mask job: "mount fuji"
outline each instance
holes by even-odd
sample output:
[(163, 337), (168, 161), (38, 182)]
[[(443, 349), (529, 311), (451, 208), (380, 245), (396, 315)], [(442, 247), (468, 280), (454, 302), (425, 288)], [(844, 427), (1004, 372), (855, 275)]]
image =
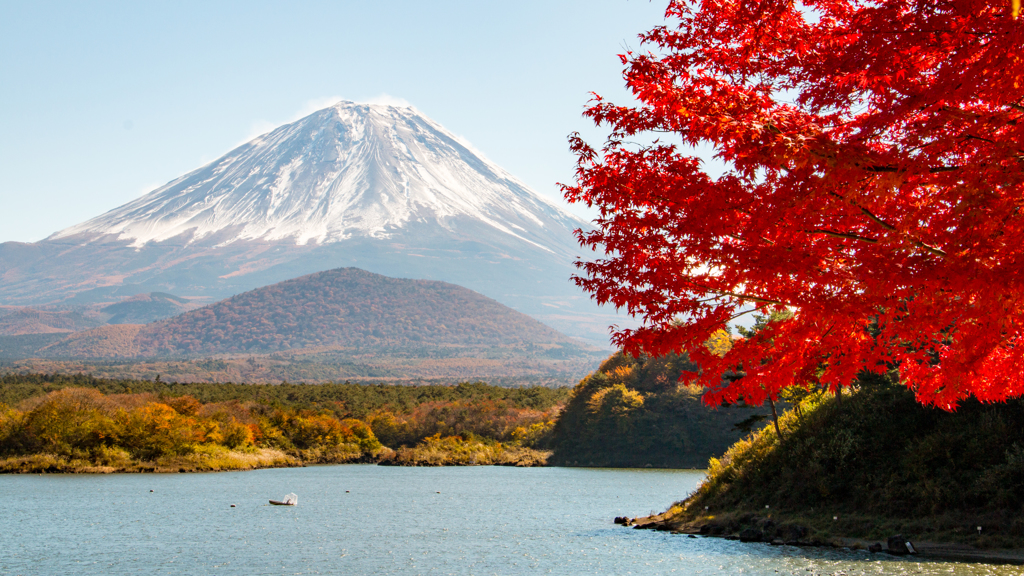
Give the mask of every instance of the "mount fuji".
[(388, 276), (447, 281), (473, 289), (570, 335), (607, 346), (607, 325), (623, 319), (597, 307), (568, 280), (580, 251), (571, 230), (589, 225), (548, 201), (415, 108), (342, 101), (249, 141), (219, 158), (127, 204), (31, 244), (11, 242), (0, 244), (0, 304), (21, 306), (49, 304), (78, 305), (110, 301), (157, 290), (191, 298), (219, 299), (302, 275), (350, 265)]

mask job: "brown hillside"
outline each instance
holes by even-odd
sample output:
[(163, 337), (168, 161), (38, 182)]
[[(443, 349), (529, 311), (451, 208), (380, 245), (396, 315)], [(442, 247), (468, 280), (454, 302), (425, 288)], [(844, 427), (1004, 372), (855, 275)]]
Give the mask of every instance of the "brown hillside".
[(115, 303), (103, 307), (98, 310), (102, 315), (107, 316), (106, 323), (111, 324), (147, 324), (155, 321), (173, 317), (182, 313), (199, 307), (200, 305), (191, 302), (187, 299), (164, 293), (154, 292), (150, 293), (138, 294)]
[(82, 357), (87, 358), (112, 358), (137, 356), (138, 352), (138, 346), (135, 341), (138, 334), (145, 327), (141, 325), (127, 324), (103, 326), (92, 330), (72, 334), (62, 340), (45, 347), (40, 351), (41, 355), (66, 358)]
[[(130, 343), (122, 339), (127, 331), (94, 330), (57, 343), (45, 351), (45, 356), (70, 358), (201, 356), (237, 353), (253, 354), (309, 348), (337, 348), (364, 349), (375, 354), (385, 350), (408, 350), (412, 356), (433, 356), (448, 348), (496, 349), (507, 348), (539, 352), (562, 349), (571, 355), (582, 350), (578, 343), (529, 317), (470, 290), (444, 282), (390, 278), (354, 268), (345, 268), (308, 275), (245, 293), (141, 328)], [(93, 342), (102, 349), (91, 350), (88, 342)]]

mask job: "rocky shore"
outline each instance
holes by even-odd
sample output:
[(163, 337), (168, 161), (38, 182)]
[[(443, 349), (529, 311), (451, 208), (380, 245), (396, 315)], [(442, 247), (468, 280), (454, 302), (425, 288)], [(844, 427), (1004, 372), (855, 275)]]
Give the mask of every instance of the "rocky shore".
[(683, 522), (678, 520), (678, 515), (669, 512), (645, 517), (615, 517), (614, 523), (635, 529), (665, 531), (691, 537), (715, 537), (743, 542), (806, 547), (829, 547), (889, 554), (898, 556), (915, 555), (932, 558), (971, 562), (1024, 565), (1024, 549), (1010, 549), (988, 550), (964, 544), (943, 542), (919, 541), (903, 535), (892, 535), (883, 542), (866, 539), (824, 535), (807, 526), (793, 522), (777, 521), (771, 517), (750, 515), (702, 518), (695, 521)]

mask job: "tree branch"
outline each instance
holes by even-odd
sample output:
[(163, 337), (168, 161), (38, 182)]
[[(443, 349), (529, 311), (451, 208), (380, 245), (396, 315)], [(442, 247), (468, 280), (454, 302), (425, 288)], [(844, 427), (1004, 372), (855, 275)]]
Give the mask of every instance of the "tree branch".
[(806, 232), (810, 234), (822, 234), (839, 238), (858, 240), (871, 243), (878, 243), (877, 239), (870, 238), (850, 233), (844, 233), (821, 229), (807, 230)]
[(947, 253), (941, 249), (930, 246), (908, 234), (903, 234), (895, 227), (874, 214), (866, 208), (846, 199), (842, 196), (835, 192), (829, 192), (830, 195), (848, 203), (857, 208), (865, 215), (874, 222), (887, 230), (904, 236), (908, 238), (912, 244), (927, 251), (932, 254), (937, 256), (946, 257)]
[(773, 304), (785, 306), (789, 306), (789, 304), (784, 302), (752, 296), (707, 288), (704, 289), (706, 290), (720, 294), (724, 296), (728, 296), (744, 300), (748, 300), (768, 304)]
[[(687, 283), (687, 285), (699, 290), (723, 296), (733, 297), (734, 298), (767, 304), (773, 304), (785, 306), (793, 306), (793, 305), (785, 302), (730, 292), (696, 284), (697, 283)], [(704, 300), (698, 301), (703, 303)]]
[(886, 222), (874, 214), (866, 208), (860, 206), (855, 204), (856, 207), (864, 214), (877, 224), (890, 231), (897, 232), (898, 230), (892, 225)]
[[(919, 240), (913, 237), (908, 235), (911, 242), (915, 245), (935, 255), (944, 257), (948, 255), (943, 250), (930, 246)], [(866, 215), (875, 222), (888, 230), (898, 233), (898, 230), (893, 226), (872, 213), (864, 207), (858, 206), (859, 209)]]
[[(865, 168), (865, 171), (879, 173), (890, 173), (903, 172), (907, 170), (892, 166), (879, 165), (877, 166), (869, 166)], [(938, 166), (929, 168), (928, 172), (933, 174), (938, 173), (948, 172), (961, 170), (962, 166)]]

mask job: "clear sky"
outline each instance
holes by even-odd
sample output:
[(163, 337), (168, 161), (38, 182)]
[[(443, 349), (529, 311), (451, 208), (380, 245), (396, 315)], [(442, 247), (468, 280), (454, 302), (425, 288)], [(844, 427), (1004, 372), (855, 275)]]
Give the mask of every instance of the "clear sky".
[(116, 207), (214, 159), (252, 137), (342, 99), (366, 101), (391, 97), (409, 102), (544, 195), (561, 199), (555, 183), (572, 181), (574, 159), (567, 149), (566, 135), (578, 130), (595, 143), (603, 136), (580, 116), (591, 90), (618, 102), (628, 102), (617, 54), (640, 45), (636, 35), (662, 23), (665, 0), (525, 0), (494, 2), (485, 0), (349, 1), (60, 2), (0, 0), (0, 241), (33, 241)]

